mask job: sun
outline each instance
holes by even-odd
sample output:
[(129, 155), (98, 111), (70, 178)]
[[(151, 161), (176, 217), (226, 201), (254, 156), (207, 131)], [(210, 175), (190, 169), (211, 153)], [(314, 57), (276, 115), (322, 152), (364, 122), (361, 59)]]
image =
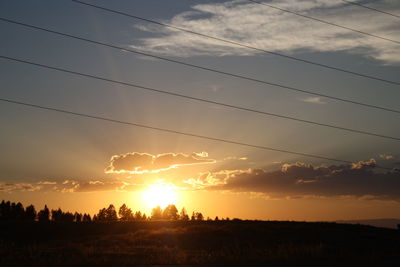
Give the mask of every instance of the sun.
[(174, 186), (170, 184), (152, 184), (154, 185), (150, 185), (149, 189), (146, 190), (142, 192), (142, 198), (146, 206), (150, 208), (155, 208), (153, 207), (160, 206), (162, 209), (171, 204), (175, 204), (176, 200), (176, 191)]

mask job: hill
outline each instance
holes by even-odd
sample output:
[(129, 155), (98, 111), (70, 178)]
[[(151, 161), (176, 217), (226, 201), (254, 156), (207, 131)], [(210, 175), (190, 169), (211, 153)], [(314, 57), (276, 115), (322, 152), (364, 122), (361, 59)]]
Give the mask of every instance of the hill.
[(397, 229), (399, 224), (400, 224), (400, 219), (385, 218), (383, 219), (373, 219), (353, 220), (340, 220), (335, 222), (339, 223), (358, 224), (369, 225), (373, 226), (378, 227), (388, 228)]

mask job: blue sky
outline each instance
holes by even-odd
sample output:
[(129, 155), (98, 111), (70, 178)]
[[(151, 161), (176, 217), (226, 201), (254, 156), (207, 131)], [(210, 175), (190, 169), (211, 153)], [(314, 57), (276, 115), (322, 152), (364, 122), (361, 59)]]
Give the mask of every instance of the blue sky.
[[(393, 168), (399, 157), (399, 142), (254, 114), (143, 91), (0, 59), (1, 97), (181, 131), (289, 150), (338, 158), (356, 162), (373, 158), (380, 164)], [(207, 152), (218, 164), (187, 167), (181, 176), (194, 177), (203, 171), (219, 172), (225, 169), (263, 168), (267, 170), (278, 170), (283, 163), (332, 164), (331, 162), (196, 139), (57, 114), (1, 103), (0, 108), (1, 137), (0, 142), (0, 183), (33, 184), (42, 181), (62, 182), (68, 179), (80, 181), (126, 179), (122, 174), (111, 175), (104, 172), (112, 156), (137, 152), (150, 154)], [(285, 115), (393, 136), (400, 136), (399, 114), (381, 111), (302, 94), (143, 57), (49, 34), (0, 21), (1, 43), (1, 54), (59, 67), (193, 96)], [(3, 1), (0, 5), (0, 16), (15, 20), (129, 48), (137, 48), (147, 52), (187, 62), (335, 96), (400, 110), (398, 86), (362, 78), (232, 46), (155, 26), (67, 1)], [(90, 1), (98, 5), (206, 33), (301, 58), (400, 82), (400, 45), (352, 33), (244, 1)], [(400, 40), (399, 20), (358, 7), (349, 6), (340, 1), (300, 1), (288, 0), (273, 4), (351, 27)], [(377, 2), (363, 1), (367, 5), (400, 13), (400, 4), (395, 1), (386, 0)], [(228, 157), (248, 159), (226, 161)], [(389, 160), (380, 155), (393, 156)]]

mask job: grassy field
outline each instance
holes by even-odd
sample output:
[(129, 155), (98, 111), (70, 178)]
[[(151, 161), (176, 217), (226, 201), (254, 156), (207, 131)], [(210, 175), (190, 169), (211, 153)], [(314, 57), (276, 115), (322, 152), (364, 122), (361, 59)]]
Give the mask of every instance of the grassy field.
[(63, 224), (51, 222), (47, 223), (0, 223), (0, 266), (161, 266), (165, 265), (174, 266), (245, 266), (287, 266), (298, 265), (338, 266), (344, 263), (384, 266), (400, 266), (400, 231), (369, 226), (328, 223), (235, 221), (169, 222), (150, 222), (80, 223)]

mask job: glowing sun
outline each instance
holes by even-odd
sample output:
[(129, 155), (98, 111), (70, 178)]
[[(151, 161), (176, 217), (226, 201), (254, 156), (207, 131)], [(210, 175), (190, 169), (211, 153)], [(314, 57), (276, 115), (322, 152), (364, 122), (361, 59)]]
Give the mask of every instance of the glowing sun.
[(144, 202), (149, 208), (153, 208), (157, 206), (164, 208), (170, 204), (174, 204), (176, 201), (176, 192), (174, 186), (173, 186), (169, 184), (155, 184), (148, 187), (150, 188), (142, 192), (142, 198)]

